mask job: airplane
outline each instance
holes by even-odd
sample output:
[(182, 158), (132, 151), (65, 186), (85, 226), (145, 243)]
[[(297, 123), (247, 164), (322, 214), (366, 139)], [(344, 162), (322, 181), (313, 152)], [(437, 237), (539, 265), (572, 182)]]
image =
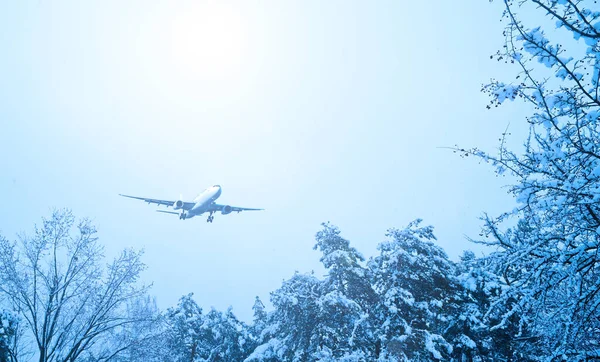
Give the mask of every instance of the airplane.
[(176, 210), (180, 210), (179, 212), (159, 210), (157, 212), (179, 215), (180, 220), (186, 220), (202, 214), (208, 212), (207, 222), (213, 223), (214, 218), (213, 214), (220, 211), (224, 216), (233, 212), (250, 211), (258, 211), (263, 209), (238, 207), (227, 205), (222, 205), (215, 203), (216, 199), (220, 197), (222, 190), (220, 185), (214, 185), (201, 192), (192, 202), (184, 202), (181, 198), (175, 201), (163, 200), (139, 197), (127, 195), (119, 194), (119, 196), (135, 199), (142, 200), (150, 204), (164, 205), (172, 207)]

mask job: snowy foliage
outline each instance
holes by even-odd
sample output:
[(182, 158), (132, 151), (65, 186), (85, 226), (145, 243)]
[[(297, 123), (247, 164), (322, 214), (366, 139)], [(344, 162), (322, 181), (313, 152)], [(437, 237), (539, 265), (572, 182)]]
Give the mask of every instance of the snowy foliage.
[(420, 220), (416, 220), (403, 230), (392, 229), (387, 233), (390, 240), (379, 245), (381, 254), (368, 263), (374, 275), (374, 288), (382, 299), (378, 309), (379, 317), (382, 323), (379, 332), (382, 339), (382, 356), (389, 356), (402, 361), (448, 360), (454, 349), (442, 335), (448, 320), (456, 307), (456, 289), (461, 286), (454, 280), (455, 266), (448, 259), (444, 251), (432, 242), (435, 238), (432, 227), (419, 227)]
[[(530, 134), (523, 153), (506, 149), (502, 143), (498, 155), (491, 155), (475, 149), (464, 152), (477, 155), (494, 165), (499, 173), (510, 171), (517, 179), (510, 189), (520, 206), (497, 218), (485, 217), (485, 238), (482, 242), (494, 246), (498, 251), (487, 257), (486, 264), (500, 276), (501, 293), (494, 297), (488, 315), (497, 317), (493, 329), (501, 329), (517, 322), (513, 336), (530, 355), (540, 360), (566, 360), (571, 361), (600, 359), (600, 258), (598, 251), (600, 239), (600, 101), (598, 97), (600, 82), (600, 13), (595, 2), (564, 0), (531, 0), (517, 1), (505, 0), (506, 44), (496, 55), (497, 59), (513, 63), (519, 68), (518, 82), (510, 85), (495, 81), (484, 87), (496, 104), (519, 97), (532, 105), (535, 111), (527, 120), (530, 125)], [(518, 17), (529, 11), (552, 19), (557, 29), (531, 25), (535, 20)], [(554, 44), (550, 38), (570, 34), (573, 39), (571, 43)], [(503, 222), (511, 218), (518, 221), (510, 228)]]
[(254, 318), (253, 323), (250, 327), (250, 331), (252, 339), (256, 341), (260, 340), (264, 330), (265, 330), (268, 325), (268, 315), (266, 311), (265, 306), (258, 296), (255, 298), (255, 302), (253, 306)]
[(8, 310), (0, 310), (0, 361), (11, 361), (15, 357), (14, 352), (14, 346), (17, 336), (18, 319), (17, 314)]
[(177, 307), (169, 309), (166, 314), (166, 346), (170, 352), (165, 360), (172, 361), (200, 361), (204, 362), (231, 361), (242, 361), (248, 350), (253, 347), (251, 338), (249, 336), (247, 327), (235, 317), (231, 309), (224, 313), (212, 309), (207, 314), (203, 314), (202, 310), (192, 298), (194, 294), (188, 294), (180, 299)]
[[(379, 322), (376, 318), (375, 311), (380, 300), (372, 285), (373, 275), (370, 269), (363, 265), (364, 258), (355, 248), (351, 247), (349, 241), (341, 237), (339, 229), (329, 224), (323, 224), (323, 229), (316, 234), (316, 243), (314, 247), (322, 252), (321, 261), (328, 272), (327, 277), (324, 281), (324, 287), (327, 293), (325, 297), (329, 306), (335, 309), (333, 315), (346, 314), (350, 319), (349, 338), (344, 346), (337, 345), (338, 350), (343, 350), (347, 353), (360, 351), (365, 356), (373, 356), (377, 354), (380, 342), (373, 332), (375, 325)], [(337, 333), (343, 332), (341, 323), (345, 321), (337, 318), (338, 325), (336, 329)], [(335, 357), (342, 358), (346, 354)]]
[[(505, 318), (506, 314), (509, 309), (505, 304), (497, 303), (492, 306), (492, 301), (499, 296), (506, 287), (498, 273), (494, 269), (495, 265), (491, 264), (487, 259), (477, 259), (472, 252), (465, 252), (461, 257), (461, 261), (457, 266), (459, 270), (458, 280), (463, 286), (461, 303), (458, 316), (448, 330), (448, 334), (453, 336), (453, 344), (456, 348), (461, 350), (463, 355), (475, 361), (486, 361), (507, 360), (530, 361), (528, 351), (524, 351), (518, 340), (515, 338), (522, 323), (520, 314), (512, 314), (509, 318)], [(499, 320), (505, 320), (503, 324), (499, 326)], [(513, 303), (509, 299), (508, 303)]]
[(357, 343), (364, 340), (364, 329), (362, 322), (361, 308), (356, 302), (349, 299), (339, 291), (326, 289), (326, 281), (319, 280), (310, 274), (303, 274), (297, 273), (289, 280), (284, 282), (281, 288), (272, 293), (271, 301), (276, 309), (271, 316), (272, 326), (264, 332), (265, 342), (246, 361), (260, 361), (283, 360), (295, 361), (314, 360), (333, 360), (361, 354), (360, 349), (365, 347), (363, 343)]
[[(321, 280), (310, 274), (296, 274), (270, 296), (275, 310), (267, 316), (267, 326), (262, 330), (261, 343), (245, 361), (417, 361), (476, 360), (480, 346), (479, 335), (470, 332), (460, 318), (461, 305), (467, 303), (467, 290), (460, 282), (457, 266), (449, 260), (443, 250), (433, 243), (433, 227), (420, 227), (418, 220), (401, 230), (392, 229), (388, 233), (389, 240), (379, 244), (380, 255), (365, 264), (363, 256), (342, 237), (338, 228), (326, 223), (317, 235), (315, 248), (322, 252), (321, 260), (329, 273)], [(476, 328), (485, 328), (480, 320)], [(480, 311), (478, 318), (484, 319)]]
[(271, 301), (276, 309), (271, 316), (271, 326), (263, 332), (264, 343), (245, 361), (274, 361), (281, 360), (298, 361), (309, 359), (309, 356), (318, 351), (322, 336), (316, 331), (325, 316), (321, 312), (321, 307), (318, 302), (322, 295), (321, 281), (312, 275), (296, 273), (290, 280), (284, 281), (282, 286), (271, 294)]

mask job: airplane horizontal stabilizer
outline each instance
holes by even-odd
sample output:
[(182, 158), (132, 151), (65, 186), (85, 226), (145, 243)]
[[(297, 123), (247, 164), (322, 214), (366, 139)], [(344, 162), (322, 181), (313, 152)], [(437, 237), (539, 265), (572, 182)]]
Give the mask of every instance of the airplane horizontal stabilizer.
[(172, 211), (159, 210), (155, 210), (158, 212), (172, 214), (178, 215), (181, 213)]

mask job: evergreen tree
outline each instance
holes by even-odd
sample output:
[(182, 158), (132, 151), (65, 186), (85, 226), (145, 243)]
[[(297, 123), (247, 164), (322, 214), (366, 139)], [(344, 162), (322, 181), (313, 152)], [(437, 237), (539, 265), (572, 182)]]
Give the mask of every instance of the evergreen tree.
[(166, 329), (165, 334), (167, 341), (167, 347), (171, 354), (168, 360), (185, 361), (220, 362), (227, 361), (243, 361), (254, 347), (251, 336), (249, 334), (248, 327), (238, 320), (229, 308), (225, 313), (212, 309), (205, 316), (201, 309), (193, 299), (193, 294), (191, 293), (185, 296), (181, 297), (177, 307), (169, 309), (166, 316)]
[(197, 350), (200, 361), (222, 362), (229, 361), (243, 361), (247, 356), (254, 346), (253, 342), (246, 325), (239, 321), (233, 313), (230, 307), (225, 313), (212, 309), (203, 318), (204, 321), (200, 330), (199, 341)]
[[(377, 296), (370, 284), (369, 270), (360, 264), (364, 259), (357, 250), (349, 246), (349, 242), (341, 237), (338, 229), (328, 224), (323, 224), (323, 229), (317, 233), (315, 249), (319, 249), (323, 254), (321, 260), (329, 272), (324, 280), (319, 280), (311, 274), (296, 274), (279, 289), (271, 294), (271, 300), (276, 310), (269, 316), (270, 325), (263, 332), (264, 342), (250, 357), (247, 361), (366, 361), (375, 358), (377, 348), (372, 325), (374, 321), (372, 314), (377, 302)], [(254, 313), (262, 311), (260, 303)], [(258, 321), (265, 320), (261, 316)]]
[(456, 297), (459, 286), (453, 277), (456, 273), (455, 267), (441, 248), (432, 243), (435, 238), (432, 226), (419, 227), (420, 220), (416, 220), (403, 230), (391, 229), (387, 234), (392, 240), (379, 244), (380, 255), (371, 260), (369, 264), (374, 276), (374, 288), (383, 299), (378, 308), (378, 317), (381, 322), (378, 333), (381, 337), (382, 348), (380, 358), (389, 360), (416, 361), (449, 360), (453, 350), (452, 346), (443, 336), (448, 320), (448, 315), (452, 315), (458, 307)]
[(323, 305), (329, 306), (331, 318), (327, 319), (327, 330), (342, 336), (346, 335), (350, 338), (337, 338), (338, 342), (327, 347), (339, 353), (331, 357), (341, 358), (344, 354), (360, 356), (369, 359), (376, 358), (380, 348), (379, 341), (374, 334), (376, 321), (374, 313), (379, 299), (371, 284), (372, 276), (369, 269), (362, 266), (364, 258), (355, 248), (351, 247), (349, 241), (341, 237), (339, 229), (327, 223), (323, 225), (323, 229), (316, 234), (316, 243), (314, 247), (322, 252), (321, 260), (328, 273), (324, 282), (324, 286), (328, 303)]
[(7, 310), (0, 310), (0, 362), (9, 362), (16, 361), (17, 356), (16, 354), (15, 347), (17, 335), (17, 319), (15, 315)]
[(181, 297), (176, 308), (170, 308), (166, 313), (166, 333), (165, 331), (167, 349), (170, 351), (172, 360), (181, 362), (196, 361), (199, 355), (199, 349), (201, 330), (203, 322), (202, 310), (193, 299), (193, 293)]
[(275, 309), (269, 317), (270, 324), (264, 332), (265, 343), (257, 347), (246, 361), (313, 361), (312, 355), (317, 352), (322, 345), (321, 337), (317, 331), (323, 317), (318, 302), (322, 295), (322, 282), (311, 274), (305, 274), (295, 273), (293, 277), (285, 281), (279, 289), (271, 293), (271, 301)]
[(258, 342), (263, 341), (263, 332), (267, 326), (268, 322), (268, 315), (266, 311), (263, 303), (257, 295), (253, 307), (253, 323), (250, 329), (254, 340)]

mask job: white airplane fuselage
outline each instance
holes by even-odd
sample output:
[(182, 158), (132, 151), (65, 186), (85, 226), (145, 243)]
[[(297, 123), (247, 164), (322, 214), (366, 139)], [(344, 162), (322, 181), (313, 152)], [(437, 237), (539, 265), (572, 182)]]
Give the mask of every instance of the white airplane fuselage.
[(213, 214), (218, 212), (223, 215), (227, 215), (233, 212), (239, 213), (243, 211), (259, 211), (265, 209), (259, 208), (251, 208), (219, 204), (215, 202), (221, 195), (222, 190), (220, 185), (216, 184), (206, 189), (191, 201), (186, 202), (181, 197), (177, 201), (149, 198), (122, 194), (118, 194), (123, 197), (140, 200), (152, 204), (170, 207), (177, 211), (160, 210), (156, 210), (157, 212), (178, 215), (181, 220), (191, 218), (205, 213), (209, 213), (207, 222), (212, 223), (214, 219)]
[[(186, 211), (182, 210), (182, 214), (184, 219), (188, 219), (202, 214), (208, 211), (209, 207), (220, 197), (221, 193), (221, 187), (217, 185), (210, 187), (198, 195), (193, 201), (195, 204), (191, 209)], [(175, 205), (175, 209), (178, 209), (177, 205)]]

